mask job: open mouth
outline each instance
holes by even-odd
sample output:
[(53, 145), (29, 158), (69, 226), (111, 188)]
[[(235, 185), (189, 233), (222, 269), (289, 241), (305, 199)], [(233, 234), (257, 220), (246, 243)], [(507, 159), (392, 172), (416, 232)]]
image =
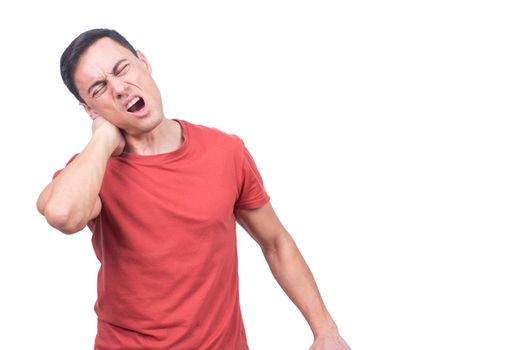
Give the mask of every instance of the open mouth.
[(128, 103), (126, 107), (127, 107), (127, 111), (132, 113), (140, 111), (145, 105), (145, 104), (144, 100), (140, 97), (136, 96), (130, 101)]

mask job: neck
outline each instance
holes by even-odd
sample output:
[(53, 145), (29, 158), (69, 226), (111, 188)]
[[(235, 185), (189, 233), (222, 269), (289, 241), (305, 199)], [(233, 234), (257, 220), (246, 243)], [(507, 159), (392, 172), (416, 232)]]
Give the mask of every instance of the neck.
[(183, 141), (181, 127), (178, 122), (164, 118), (160, 124), (148, 133), (137, 135), (132, 135), (126, 134), (125, 137), (126, 141), (125, 152), (141, 155), (152, 155), (171, 152), (179, 148)]

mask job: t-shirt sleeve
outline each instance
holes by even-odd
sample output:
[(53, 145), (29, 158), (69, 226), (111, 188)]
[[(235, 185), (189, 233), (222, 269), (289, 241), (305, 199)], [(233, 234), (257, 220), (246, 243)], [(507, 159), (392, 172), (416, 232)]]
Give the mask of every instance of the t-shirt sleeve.
[(270, 198), (265, 189), (262, 178), (258, 170), (254, 160), (242, 141), (241, 181), (240, 179), (240, 192), (235, 204), (235, 209), (253, 209), (261, 207), (267, 203)]

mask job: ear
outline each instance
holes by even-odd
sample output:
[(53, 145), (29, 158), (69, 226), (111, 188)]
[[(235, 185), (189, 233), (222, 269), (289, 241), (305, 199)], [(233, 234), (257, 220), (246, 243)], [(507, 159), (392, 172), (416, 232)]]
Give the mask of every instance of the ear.
[(100, 116), (96, 111), (85, 103), (83, 103), (81, 102), (80, 104), (85, 110), (88, 114), (92, 120), (93, 120)]
[(139, 60), (144, 66), (148, 71), (150, 73), (152, 73), (152, 69), (151, 66), (148, 61), (144, 54), (139, 50), (136, 50), (137, 55)]

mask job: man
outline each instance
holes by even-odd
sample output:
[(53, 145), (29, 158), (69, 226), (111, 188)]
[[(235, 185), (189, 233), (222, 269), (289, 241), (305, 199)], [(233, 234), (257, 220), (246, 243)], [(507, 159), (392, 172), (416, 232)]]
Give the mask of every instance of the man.
[(238, 298), (238, 278), (235, 225), (237, 220), (259, 244), (277, 281), (300, 310), (312, 329), (315, 341), (309, 350), (349, 350), (324, 305), (311, 273), (292, 239), (275, 214), (254, 161), (240, 139), (217, 130), (164, 116), (160, 92), (151, 75), (151, 67), (145, 56), (114, 30), (94, 29), (81, 34), (65, 50), (61, 59), (61, 72), (64, 82), (92, 119), (92, 137), (82, 152), (73, 157), (65, 168), (55, 174), (53, 181), (41, 192), (37, 206), (50, 225), (67, 234), (75, 233), (88, 226), (93, 233), (93, 247), (101, 265), (98, 277), (98, 297), (95, 307), (99, 323), (94, 349), (164, 349), (183, 350), (194, 349), (243, 350), (248, 349)]

